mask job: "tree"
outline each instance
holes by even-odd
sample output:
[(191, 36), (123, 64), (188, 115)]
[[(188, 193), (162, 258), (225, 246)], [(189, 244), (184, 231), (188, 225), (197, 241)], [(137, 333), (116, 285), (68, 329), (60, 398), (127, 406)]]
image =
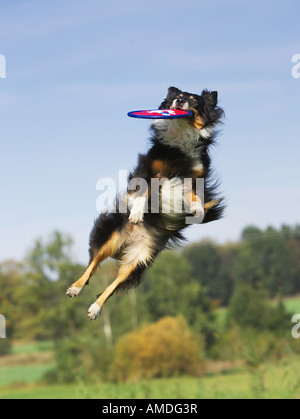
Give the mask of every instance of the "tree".
[(286, 226), (282, 226), (281, 232), (287, 241), (287, 245), (291, 253), (293, 261), (293, 265), (295, 268), (295, 273), (292, 288), (294, 293), (300, 293), (300, 225), (296, 225), (294, 228)]
[[(232, 280), (229, 274), (227, 259), (225, 255), (226, 252), (219, 248), (212, 242), (206, 240), (186, 247), (182, 253), (184, 257), (188, 262), (193, 276), (201, 285), (205, 289), (207, 296), (213, 300), (218, 304), (226, 304), (229, 299), (232, 287)], [(230, 256), (227, 248), (228, 257)]]
[(268, 293), (266, 289), (262, 288), (253, 289), (249, 284), (241, 284), (236, 289), (232, 297), (228, 310), (228, 317), (229, 323), (233, 323), (239, 326), (242, 331), (250, 328), (257, 332), (260, 331), (269, 331), (275, 334), (281, 335), (290, 330), (290, 315), (286, 311), (280, 299), (276, 305), (271, 305), (268, 299)]
[(295, 267), (292, 254), (283, 235), (272, 227), (268, 227), (264, 232), (254, 227), (247, 227), (242, 234), (242, 240), (235, 264), (234, 268), (237, 283), (243, 282), (257, 288), (262, 286), (268, 289), (271, 297), (279, 293), (287, 295), (293, 292), (293, 284), (295, 276)]
[(33, 246), (28, 252), (24, 262), (24, 270), (21, 284), (19, 290), (22, 296), (19, 301), (23, 311), (23, 316), (19, 323), (18, 328), (21, 334), (28, 339), (55, 339), (59, 337), (68, 335), (72, 330), (81, 326), (83, 320), (76, 313), (77, 308), (69, 306), (65, 295), (65, 291), (67, 284), (72, 282), (73, 278), (79, 275), (83, 268), (73, 262), (70, 257), (72, 241), (70, 237), (56, 231), (51, 234), (47, 240), (37, 239)]
[[(24, 265), (21, 263), (13, 261), (7, 261), (0, 264), (0, 287), (1, 291), (0, 296), (0, 314), (4, 315), (6, 320), (6, 331), (7, 341), (15, 337), (20, 337), (21, 326), (24, 316), (24, 305), (27, 297), (24, 294)], [(3, 345), (7, 346), (7, 344), (1, 344)]]

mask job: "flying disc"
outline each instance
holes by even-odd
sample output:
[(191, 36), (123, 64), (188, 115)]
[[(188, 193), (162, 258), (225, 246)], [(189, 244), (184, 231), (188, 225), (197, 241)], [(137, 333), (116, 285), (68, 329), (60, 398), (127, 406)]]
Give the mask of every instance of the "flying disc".
[(153, 110), (141, 110), (129, 112), (127, 116), (135, 118), (156, 119), (170, 119), (188, 117), (193, 115), (192, 112), (184, 110), (178, 109), (155, 109)]

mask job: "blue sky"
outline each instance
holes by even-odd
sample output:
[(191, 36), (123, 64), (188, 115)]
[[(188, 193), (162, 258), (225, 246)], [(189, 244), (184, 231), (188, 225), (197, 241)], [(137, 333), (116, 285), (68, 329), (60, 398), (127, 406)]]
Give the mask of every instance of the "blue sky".
[(10, 258), (21, 260), (37, 236), (46, 238), (55, 228), (74, 237), (74, 258), (87, 263), (88, 237), (94, 219), (97, 215), (96, 202), (99, 193), (96, 189), (97, 180), (103, 177), (118, 178), (119, 169), (133, 169), (138, 152), (146, 152), (149, 122), (127, 118), (127, 111), (157, 107), (165, 96), (168, 86), (173, 85), (190, 92), (199, 93), (205, 88), (218, 91), (220, 104), (227, 113), (217, 147), (212, 150), (213, 165), (222, 182), (222, 189), (228, 204), (225, 219), (214, 223), (190, 227), (187, 233), (189, 242), (209, 237), (221, 243), (238, 240), (242, 229), (251, 223), (263, 228), (269, 225), (277, 227), (284, 223), (293, 225), (300, 222), (299, 167), (299, 125), (300, 79), (292, 78), (292, 56), (300, 53), (300, 6), (298, 0), (276, 2), (265, 0), (155, 1), (52, 0), (11, 0), (0, 4), (0, 53), (6, 57), (6, 78), (0, 79), (0, 188), (1, 192), (0, 221), (0, 261)]

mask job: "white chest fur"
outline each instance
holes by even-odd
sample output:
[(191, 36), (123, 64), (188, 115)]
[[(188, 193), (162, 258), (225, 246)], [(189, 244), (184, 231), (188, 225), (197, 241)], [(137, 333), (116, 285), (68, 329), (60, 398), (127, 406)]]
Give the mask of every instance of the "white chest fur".
[(184, 153), (193, 158), (197, 157), (198, 153), (198, 147), (201, 137), (206, 138), (211, 134), (211, 130), (207, 128), (200, 129), (200, 130), (191, 125), (189, 122), (183, 119), (158, 119), (154, 121), (153, 125), (156, 129), (158, 138), (160, 139), (162, 143), (172, 147), (177, 147), (181, 149)]

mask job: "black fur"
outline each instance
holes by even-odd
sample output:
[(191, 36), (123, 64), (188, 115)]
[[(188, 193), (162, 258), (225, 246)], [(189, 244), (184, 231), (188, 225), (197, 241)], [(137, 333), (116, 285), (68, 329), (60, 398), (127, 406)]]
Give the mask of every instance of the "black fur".
[[(223, 199), (218, 196), (217, 191), (218, 184), (212, 179), (211, 166), (211, 159), (209, 153), (210, 146), (214, 143), (216, 134), (213, 130), (220, 121), (223, 115), (223, 110), (217, 106), (217, 92), (202, 91), (201, 96), (182, 91), (174, 87), (170, 87), (167, 96), (158, 108), (163, 109), (171, 108), (176, 100), (178, 104), (185, 103), (193, 113), (193, 117), (188, 122), (193, 125), (198, 115), (203, 123), (203, 128), (206, 134), (202, 136), (200, 130), (196, 151), (198, 160), (203, 166), (204, 190), (204, 202), (217, 201), (207, 212), (202, 223), (210, 222), (218, 219), (222, 216), (224, 208)], [(193, 167), (196, 159), (184, 151), (178, 144), (170, 145), (161, 140), (161, 133), (155, 123), (151, 128), (151, 146), (147, 153), (138, 156), (137, 166), (129, 176), (129, 181), (134, 178), (144, 178), (150, 187), (152, 178), (156, 176), (153, 166), (153, 161), (160, 160), (165, 162), (164, 177), (170, 179), (176, 177), (183, 178), (192, 178), (195, 182), (195, 173)], [(163, 249), (183, 239), (182, 231), (186, 228), (185, 217), (192, 214), (182, 213), (172, 217), (171, 227), (169, 214), (155, 213), (150, 212), (144, 214), (143, 225), (150, 233), (155, 232), (153, 239), (155, 243), (149, 262), (139, 264), (137, 268), (119, 288), (127, 288), (137, 285), (143, 272)], [(92, 260), (96, 253), (115, 231), (125, 229), (129, 222), (130, 210), (125, 214), (118, 212), (101, 214), (96, 221), (90, 235), (90, 260)], [(122, 260), (122, 251), (116, 258)], [(116, 206), (118, 208), (119, 197)]]

